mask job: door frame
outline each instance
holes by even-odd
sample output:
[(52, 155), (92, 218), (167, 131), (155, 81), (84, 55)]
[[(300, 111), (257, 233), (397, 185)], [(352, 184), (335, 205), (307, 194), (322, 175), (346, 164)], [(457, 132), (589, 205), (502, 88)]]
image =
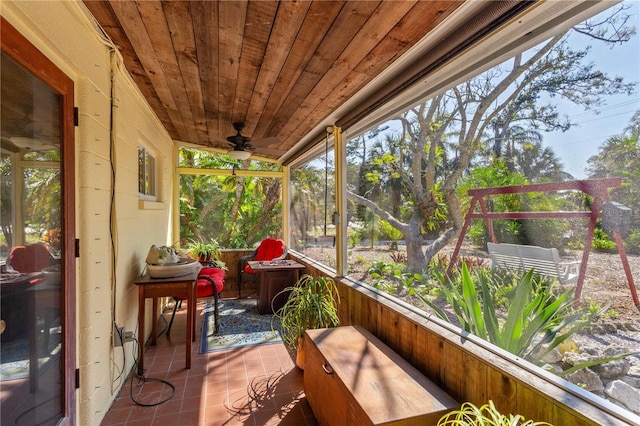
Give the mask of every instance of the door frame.
[(61, 425), (76, 425), (76, 390), (77, 386), (76, 357), (76, 243), (75, 220), (75, 155), (74, 82), (4, 18), (0, 16), (0, 42), (2, 50), (44, 82), (60, 95), (62, 110), (61, 122), (62, 136), (61, 144), (62, 166), (62, 229), (64, 254), (61, 260), (64, 272), (62, 282), (63, 289), (62, 312), (62, 328), (64, 345), (62, 389), (63, 416)]

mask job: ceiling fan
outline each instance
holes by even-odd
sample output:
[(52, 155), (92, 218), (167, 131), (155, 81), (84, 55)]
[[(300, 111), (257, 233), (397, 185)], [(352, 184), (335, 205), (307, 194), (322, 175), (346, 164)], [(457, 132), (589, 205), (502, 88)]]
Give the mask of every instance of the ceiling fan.
[(226, 139), (226, 143), (232, 146), (232, 149), (228, 151), (228, 154), (231, 158), (239, 160), (245, 160), (249, 158), (252, 152), (281, 156), (285, 151), (284, 150), (259, 147), (258, 144), (269, 144), (280, 141), (275, 137), (265, 138), (251, 142), (251, 137), (243, 136), (241, 133), (245, 126), (244, 123), (236, 122), (232, 125), (237, 132), (236, 135), (228, 136)]

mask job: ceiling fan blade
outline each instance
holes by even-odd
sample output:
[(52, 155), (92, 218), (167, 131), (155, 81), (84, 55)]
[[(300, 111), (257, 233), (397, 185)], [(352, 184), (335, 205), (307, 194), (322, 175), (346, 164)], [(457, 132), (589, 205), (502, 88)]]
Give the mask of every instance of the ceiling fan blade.
[(224, 149), (228, 147), (232, 148), (236, 146), (236, 144), (230, 141), (224, 139), (218, 138), (216, 138), (210, 145), (211, 147)]
[(283, 154), (287, 152), (285, 150), (255, 147), (255, 152), (264, 154), (277, 156), (279, 157), (283, 155)]
[(254, 140), (251, 140), (251, 144), (255, 146), (256, 145), (261, 145), (265, 146), (267, 145), (278, 144), (278, 146), (281, 142), (279, 138), (277, 137), (267, 137), (265, 138), (258, 139)]
[(15, 153), (21, 152), (19, 151), (22, 149), (12, 142), (10, 138), (4, 137), (2, 137), (1, 140), (0, 147), (4, 150)]

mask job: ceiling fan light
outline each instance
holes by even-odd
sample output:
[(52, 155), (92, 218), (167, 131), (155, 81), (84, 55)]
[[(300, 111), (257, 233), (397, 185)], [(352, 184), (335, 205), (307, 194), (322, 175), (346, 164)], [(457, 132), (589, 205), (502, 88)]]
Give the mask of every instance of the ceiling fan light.
[(229, 157), (236, 160), (246, 160), (250, 157), (251, 153), (251, 152), (243, 150), (234, 150), (236, 149), (228, 151), (228, 153)]

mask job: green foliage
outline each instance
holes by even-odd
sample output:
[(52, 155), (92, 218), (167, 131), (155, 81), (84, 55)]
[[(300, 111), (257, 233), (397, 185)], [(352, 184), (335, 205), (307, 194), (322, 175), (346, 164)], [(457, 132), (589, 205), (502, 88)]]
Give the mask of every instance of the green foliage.
[(371, 278), (370, 282), (374, 287), (389, 293), (399, 295), (413, 296), (419, 294), (424, 294), (432, 287), (429, 283), (428, 275), (416, 273), (407, 272), (406, 264), (380, 261), (371, 265), (368, 271)]
[(320, 328), (334, 327), (339, 325), (338, 309), (337, 305), (341, 302), (335, 282), (330, 278), (321, 276), (313, 277), (305, 273), (294, 286), (286, 288), (281, 294), (289, 293), (287, 302), (273, 317), (281, 319), (283, 342), (291, 348), (296, 348), (299, 338), (303, 336), (306, 330)]
[[(280, 197), (282, 183), (280, 178), (242, 176), (236, 175), (214, 175), (205, 173), (200, 175), (180, 175), (180, 238), (182, 243), (192, 240), (207, 241), (216, 239), (223, 247), (234, 248), (250, 247), (268, 236), (278, 236), (281, 232), (281, 216), (282, 208)], [(281, 166), (276, 166), (266, 163), (248, 160), (244, 165), (223, 155), (210, 153), (194, 149), (181, 148), (179, 158), (182, 167), (209, 169), (229, 169), (240, 166), (249, 170), (279, 170)]]
[(444, 415), (437, 423), (438, 426), (544, 426), (542, 425), (552, 426), (547, 422), (535, 422), (531, 420), (527, 420), (521, 415), (515, 415), (511, 414), (507, 415), (500, 413), (495, 406), (491, 399), (487, 404), (478, 407), (469, 402), (463, 403), (460, 409), (452, 411)]
[(406, 267), (403, 265), (390, 262), (379, 261), (370, 265), (367, 272), (369, 273), (371, 280), (371, 284), (375, 287), (384, 291), (390, 292), (394, 289), (393, 282), (393, 277), (401, 276), (406, 271)]
[(633, 254), (640, 254), (640, 228), (631, 228), (625, 242), (625, 247), (628, 253)]
[(592, 243), (592, 248), (597, 251), (604, 252), (613, 252), (617, 250), (617, 246), (615, 242), (610, 240), (606, 233), (600, 227), (596, 227), (594, 231), (594, 235)]
[(185, 249), (195, 258), (198, 259), (207, 260), (216, 259), (220, 257), (220, 250), (221, 248), (219, 244), (216, 240), (212, 240), (207, 243), (200, 241), (192, 240), (186, 245)]
[(402, 232), (395, 228), (388, 222), (382, 219), (379, 224), (381, 231), (380, 231), (382, 238), (391, 240), (392, 241), (396, 241), (402, 238)]
[[(505, 293), (497, 290), (501, 288), (500, 278), (491, 271), (479, 270), (472, 276), (463, 262), (459, 281), (454, 283), (445, 279), (441, 273), (435, 272), (441, 284), (441, 290), (463, 329), (516, 355), (535, 363), (539, 363), (543, 356), (578, 331), (590, 323), (590, 318), (581, 311), (573, 309), (572, 291), (568, 291), (555, 295), (550, 287), (537, 282), (532, 271), (526, 273), (512, 291)], [(422, 298), (443, 320), (451, 321), (444, 310), (432, 302)]]
[[(471, 170), (470, 174), (461, 181), (457, 188), (458, 196), (461, 200), (463, 214), (467, 213), (470, 207), (471, 198), (467, 195), (469, 189), (497, 187), (515, 185), (523, 185), (528, 183), (524, 176), (509, 171), (504, 161), (497, 161), (486, 167), (477, 167)], [(519, 241), (519, 233), (520, 223), (515, 220), (494, 220), (493, 225), (494, 231), (498, 237), (499, 241), (515, 243)], [(514, 211), (522, 211), (522, 205), (517, 194), (507, 194), (494, 197), (488, 202), (488, 209), (495, 212)], [(486, 243), (490, 240), (489, 232), (483, 221), (472, 221), (467, 233), (473, 244), (480, 247), (486, 247)]]
[[(497, 238), (500, 242), (551, 247), (563, 247), (562, 237), (570, 225), (567, 221), (554, 219), (540, 219), (530, 220), (502, 219), (493, 221), (493, 228)], [(563, 197), (549, 193), (530, 193), (526, 194), (507, 194), (494, 196), (487, 200), (487, 208), (491, 212), (538, 211), (554, 211), (576, 209), (575, 205), (570, 206), (571, 202)], [(529, 183), (524, 176), (509, 170), (503, 161), (496, 161), (491, 166), (474, 168), (458, 187), (458, 193), (463, 202), (464, 212), (468, 211), (471, 199), (466, 194), (469, 189), (521, 185)], [(490, 238), (489, 231), (484, 221), (478, 220), (472, 222), (467, 232), (473, 244), (480, 247), (485, 247)]]
[[(458, 256), (454, 266), (452, 269), (452, 274), (459, 274), (464, 263), (469, 271), (473, 271), (477, 269), (485, 269), (488, 262), (487, 259), (467, 256)], [(427, 269), (430, 273), (434, 273), (436, 271), (445, 271), (449, 268), (450, 259), (447, 255), (439, 253), (431, 260)]]
[(356, 257), (354, 264), (363, 264), (367, 261), (366, 258), (367, 257), (361, 256)]

